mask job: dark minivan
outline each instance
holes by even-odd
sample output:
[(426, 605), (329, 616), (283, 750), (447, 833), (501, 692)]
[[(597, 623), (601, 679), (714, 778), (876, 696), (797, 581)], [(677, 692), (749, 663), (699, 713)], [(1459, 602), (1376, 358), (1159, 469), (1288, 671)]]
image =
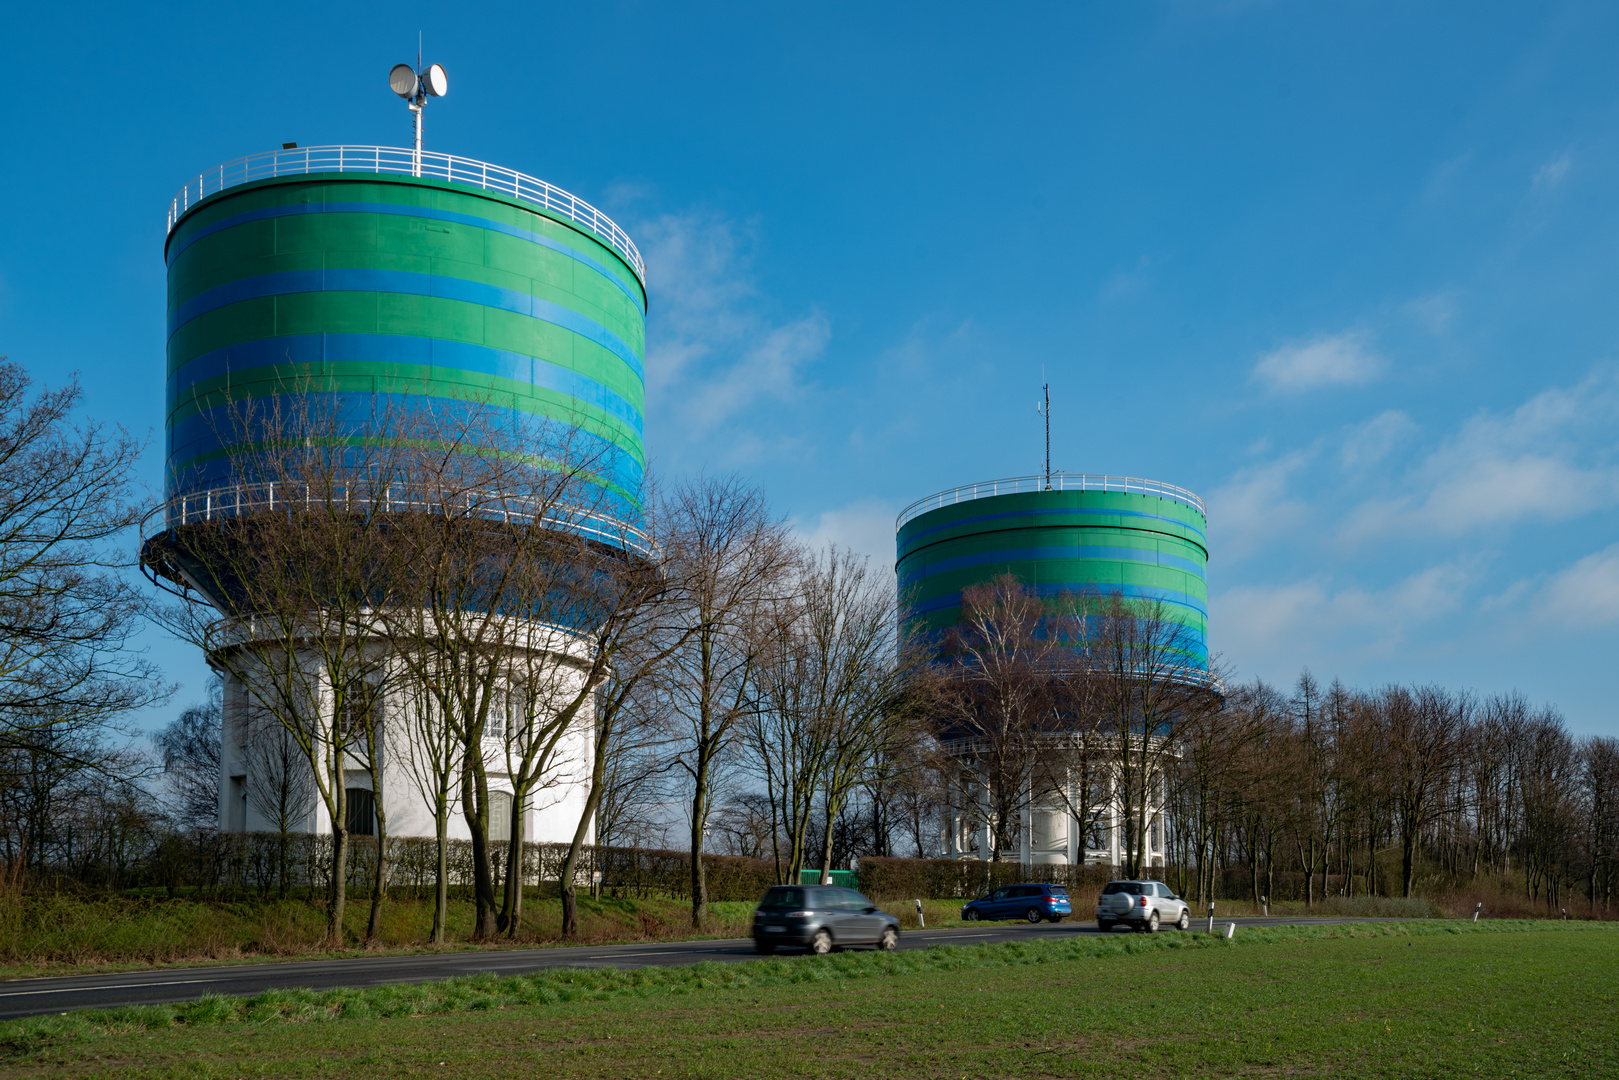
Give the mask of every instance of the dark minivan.
[(805, 947), (818, 955), (849, 945), (869, 945), (886, 950), (898, 948), (900, 920), (882, 910), (854, 889), (829, 886), (775, 886), (766, 892), (754, 913), (753, 936), (758, 953), (769, 954), (781, 947)]

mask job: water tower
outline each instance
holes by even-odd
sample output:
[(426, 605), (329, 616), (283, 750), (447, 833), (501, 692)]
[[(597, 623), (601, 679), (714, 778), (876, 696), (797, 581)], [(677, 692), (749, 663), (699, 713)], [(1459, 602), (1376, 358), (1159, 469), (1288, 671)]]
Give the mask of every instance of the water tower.
[[(1195, 493), (1170, 484), (1130, 477), (1055, 472), (967, 485), (931, 495), (906, 507), (897, 518), (897, 575), (907, 630), (939, 639), (962, 618), (963, 590), (1009, 574), (1038, 596), (1051, 600), (1090, 596), (1152, 602), (1156, 610), (1180, 626), (1173, 677), (1192, 685), (1218, 689), (1207, 668), (1206, 507)], [(1026, 863), (1119, 862), (1120, 826), (1114, 814), (1099, 835), (1085, 836), (1058, 802), (1035, 793), (1023, 805), (1021, 858)], [(972, 807), (954, 807), (946, 824), (945, 851), (954, 856), (985, 856), (987, 827)], [(1062, 753), (1062, 733), (1054, 731), (1049, 750), (1053, 761)], [(1148, 845), (1154, 859), (1165, 852), (1161, 832)]]
[[(390, 80), (416, 116), (415, 146), (287, 146), (211, 167), (185, 184), (168, 209), (164, 504), (161, 524), (146, 541), (142, 557), (154, 577), (198, 590), (166, 539), (237, 512), (257, 478), (241, 475), (244, 445), (260, 434), (238, 420), (243, 409), (257, 406), (286, 415), (452, 416), (476, 408), (492, 417), (564, 426), (587, 451), (611, 512), (633, 523), (643, 498), (646, 286), (643, 256), (624, 230), (588, 201), (513, 168), (421, 149), (422, 106), (447, 88), (442, 67), (418, 73), (401, 64)], [(228, 765), (220, 824), (227, 829), (265, 829), (239, 802), (241, 777)], [(552, 820), (529, 834), (537, 840), (572, 838), (565, 796)], [(631, 531), (608, 529), (600, 539), (617, 544)]]

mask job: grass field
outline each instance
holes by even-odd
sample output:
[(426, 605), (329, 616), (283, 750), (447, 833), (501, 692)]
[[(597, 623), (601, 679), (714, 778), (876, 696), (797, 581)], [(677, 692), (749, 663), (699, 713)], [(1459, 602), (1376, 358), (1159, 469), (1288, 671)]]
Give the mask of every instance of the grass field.
[(1274, 1075), (1385, 1077), (1619, 1076), (1619, 928), (1609, 924), (1479, 924), (1436, 922), (1242, 931), (1233, 943), (1202, 935), (1163, 934), (789, 959), (630, 972), (553, 972), (520, 979), (469, 979), (431, 986), (207, 1001), (179, 1010), (154, 1009), (48, 1018), (0, 1025), (0, 1071), (9, 1076), (228, 1077), (266, 1076), (646, 1077), (908, 1077)]

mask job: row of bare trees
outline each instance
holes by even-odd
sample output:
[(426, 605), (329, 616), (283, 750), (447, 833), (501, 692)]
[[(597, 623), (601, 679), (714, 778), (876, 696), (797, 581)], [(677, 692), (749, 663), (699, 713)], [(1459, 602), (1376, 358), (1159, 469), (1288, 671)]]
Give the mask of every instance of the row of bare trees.
[(1526, 899), (1556, 908), (1577, 893), (1607, 909), (1619, 884), (1619, 741), (1607, 738), (1574, 739), (1554, 709), (1533, 707), (1519, 694), (1479, 697), (1434, 686), (1391, 686), (1372, 691), (1353, 691), (1336, 682), (1323, 689), (1307, 671), (1288, 695), (1258, 680), (1233, 689), (1222, 708), (1193, 718), (1170, 772), (1168, 813), (1178, 866), (1194, 869), (1193, 891), (1212, 896), (1215, 872), (1234, 865), (1247, 868), (1254, 896), (1275, 895), (1278, 872), (1302, 875), (1306, 901), (1331, 892), (1411, 896), (1421, 892), (1469, 887), (1489, 878), (1521, 890)]
[[(0, 772), (0, 852), (12, 862), (114, 880), (152, 835), (151, 771), (162, 768), (164, 809), (175, 826), (208, 827), (222, 773), (245, 775), (244, 806), (269, 833), (331, 832), (329, 929), (343, 926), (352, 792), (361, 792), (382, 853), (391, 827), (436, 834), (439, 857), (434, 938), (445, 937), (452, 822), (470, 837), (476, 936), (515, 935), (523, 923), (524, 810), (568, 797), (577, 821), (562, 881), (566, 928), (576, 927), (578, 869), (588, 841), (645, 844), (682, 831), (691, 852), (692, 920), (706, 915), (705, 849), (771, 858), (782, 881), (866, 855), (940, 855), (947, 831), (982, 835), (988, 859), (1014, 858), (1055, 805), (1089, 852), (1111, 835), (1123, 871), (1144, 874), (1160, 850), (1187, 891), (1213, 896), (1223, 875), (1240, 866), (1257, 894), (1275, 895), (1277, 874), (1301, 876), (1308, 899), (1333, 891), (1410, 894), (1439, 879), (1511, 878), (1531, 898), (1553, 904), (1576, 889), (1606, 904), (1615, 885), (1619, 752), (1611, 739), (1572, 740), (1558, 716), (1511, 696), (1483, 700), (1433, 687), (1322, 688), (1306, 675), (1290, 695), (1256, 682), (1220, 692), (1188, 629), (1168, 604), (1105, 593), (1049, 596), (1006, 577), (965, 591), (958, 624), (926, 639), (908, 639), (893, 577), (845, 551), (804, 549), (754, 488), (707, 476), (632, 496), (618, 487), (607, 452), (572, 423), (521, 423), (475, 403), (450, 416), (394, 412), (363, 417), (314, 395), (296, 416), (240, 409), (224, 433), (233, 484), (168, 510), (147, 557), (186, 598), (160, 612), (166, 626), (208, 652), (226, 696), (185, 712), (146, 755), (131, 750), (125, 719), (169, 692), (128, 639), (148, 612), (114, 540), (138, 521), (128, 474), (139, 447), (123, 434), (73, 422), (76, 389), (33, 394), (21, 370), (0, 364), (0, 464), (15, 478), (0, 494)], [(368, 863), (373, 934), (388, 892), (387, 858)], [(420, 807), (419, 821), (390, 821), (397, 807)]]
[[(1177, 887), (1201, 900), (1229, 894), (1234, 872), (1244, 878), (1254, 901), (1277, 896), (1282, 875), (1306, 903), (1334, 894), (1400, 896), (1466, 890), (1520, 891), (1527, 902), (1555, 908), (1577, 894), (1606, 909), (1619, 882), (1619, 742), (1606, 738), (1574, 739), (1555, 710), (1532, 707), (1518, 694), (1483, 698), (1429, 685), (1356, 691), (1303, 674), (1291, 695), (1258, 681), (1227, 688), (1198, 665), (1190, 633), (1166, 605), (1109, 594), (1044, 596), (1008, 577), (965, 590), (959, 623), (935, 640), (934, 664), (896, 663), (907, 687), (884, 713), (884, 739), (863, 749), (864, 765), (848, 794), (837, 788), (829, 745), (808, 721), (836, 684), (816, 675), (838, 654), (814, 646), (766, 664), (740, 755), (741, 787), (717, 816), (727, 851), (776, 858), (788, 877), (813, 849), (827, 868), (859, 855), (945, 855), (950, 830), (980, 836), (964, 854), (1014, 860), (1053, 815), (1077, 832), (1076, 853), (1116, 852), (1121, 872), (1168, 874)], [(814, 608), (813, 576), (802, 602)], [(828, 712), (859, 716), (847, 703)]]

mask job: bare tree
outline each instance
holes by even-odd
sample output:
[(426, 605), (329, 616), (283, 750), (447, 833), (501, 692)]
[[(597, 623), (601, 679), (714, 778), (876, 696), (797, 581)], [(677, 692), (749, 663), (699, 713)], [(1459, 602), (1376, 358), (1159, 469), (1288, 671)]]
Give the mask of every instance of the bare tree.
[[(216, 496), (223, 512), (195, 522), (171, 506), (169, 528), (149, 543), (146, 557), (186, 593), (185, 599), (167, 609), (166, 622), (178, 635), (203, 647), (212, 665), (244, 691), (252, 713), (278, 722), (308, 760), (313, 782), (327, 812), (333, 837), (326, 933), (334, 945), (343, 939), (349, 848), (348, 789), (351, 769), (378, 771), (377, 734), (389, 665), (387, 635), (377, 613), (393, 604), (395, 579), (382, 570), (391, 563), (387, 508), (402, 477), (402, 448), (379, 436), (395, 432), (395, 417), (386, 413), (359, 418), (346, 416), (340, 404), (304, 396), (300, 407), (244, 405), (230, 409), (231, 430), (223, 433), (237, 485)], [(370, 933), (375, 934), (378, 898), (374, 898)]]
[(1581, 756), (1581, 784), (1585, 814), (1583, 836), (1588, 899), (1594, 908), (1600, 896), (1604, 912), (1610, 909), (1614, 887), (1619, 876), (1619, 739), (1594, 737), (1585, 742)]
[(1098, 685), (1097, 700), (1117, 749), (1115, 796), (1124, 827), (1122, 850), (1125, 873), (1135, 877), (1144, 872), (1153, 807), (1165, 804), (1167, 778), (1177, 748), (1179, 728), (1196, 710), (1205, 707), (1210, 690), (1207, 672), (1198, 666), (1197, 644), (1190, 630), (1162, 600), (1130, 600), (1118, 592), (1086, 599), (1085, 614), (1089, 630), (1085, 648)]
[(163, 768), (163, 785), (170, 799), (169, 812), (180, 827), (191, 829), (212, 829), (218, 826), (220, 813), (220, 782), (222, 766), (221, 691), (218, 679), (210, 680), (206, 701), (188, 707), (173, 721), (153, 736), (152, 741), (160, 755)]
[(1471, 700), (1436, 687), (1426, 687), (1414, 692), (1395, 686), (1381, 695), (1381, 717), (1391, 771), (1393, 802), (1401, 840), (1403, 897), (1413, 895), (1419, 839), (1433, 818), (1453, 809), (1443, 804), (1446, 777), (1458, 759), (1462, 737), (1473, 708)]
[(436, 843), (434, 909), (430, 941), (436, 945), (444, 945), (447, 931), (449, 870), (449, 821), (458, 801), (458, 781), (462, 774), (466, 746), (455, 725), (449, 722), (436, 694), (426, 687), (435, 680), (432, 657), (422, 657), (413, 663), (404, 662), (399, 665), (413, 676), (398, 679), (403, 699), (403, 741), (405, 770), (433, 816)]
[(1007, 847), (1016, 842), (1019, 822), (1032, 797), (1033, 773), (1043, 734), (1048, 729), (1053, 672), (1066, 660), (1064, 634), (1047, 630), (1048, 610), (1043, 600), (1008, 574), (988, 584), (963, 589), (961, 621), (944, 636), (943, 659), (947, 667), (939, 692), (940, 739), (953, 749), (952, 802), (989, 837), (989, 859), (1000, 862)]
[[(393, 549), (408, 585), (385, 614), (405, 679), (431, 700), (431, 714), (460, 740), (459, 802), (471, 836), (477, 939), (518, 931), (522, 912), (522, 832), (527, 800), (547, 774), (555, 748), (589, 701), (591, 658), (580, 650), (579, 592), (572, 584), (610, 498), (595, 475), (602, 453), (586, 451), (575, 427), (548, 421), (497, 425), (480, 410), (452, 425), (442, 424), (412, 460), (410, 486), (417, 504), (396, 530)], [(505, 897), (497, 901), (491, 850), (492, 771), (513, 785)]]
[[(0, 716), (0, 753), (11, 747), (27, 759), (102, 745), (102, 737), (132, 734), (123, 724), (135, 710), (162, 703), (173, 692), (141, 651), (131, 647), (131, 638), (145, 622), (147, 603), (124, 576), (132, 561), (119, 545), (120, 538), (142, 515), (131, 499), (132, 472), (142, 445), (123, 431), (73, 417), (83, 398), (77, 381), (35, 393), (23, 368), (0, 357), (0, 520)], [(93, 752), (76, 764), (92, 768), (105, 759)]]
[(680, 762), (690, 781), (688, 811), (692, 885), (692, 924), (700, 928), (707, 914), (708, 892), (702, 853), (717, 780), (739, 720), (747, 714), (753, 674), (759, 659), (759, 636), (752, 628), (766, 606), (784, 591), (791, 550), (784, 525), (770, 515), (761, 493), (734, 479), (702, 478), (674, 487), (667, 502), (666, 525), (671, 572), (680, 583), (678, 626), (682, 644), (673, 654), (664, 689), (684, 729)]

